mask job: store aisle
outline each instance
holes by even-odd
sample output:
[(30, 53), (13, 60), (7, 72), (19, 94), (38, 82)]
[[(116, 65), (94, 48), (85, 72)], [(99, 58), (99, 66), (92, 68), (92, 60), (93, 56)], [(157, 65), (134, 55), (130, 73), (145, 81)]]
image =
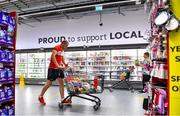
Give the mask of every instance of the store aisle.
[(116, 90), (112, 93), (111, 93), (107, 90), (106, 90), (101, 94), (97, 95), (101, 98), (102, 102), (101, 108), (97, 111), (94, 111), (93, 108), (94, 103), (78, 98), (74, 98), (72, 99), (73, 103), (71, 107), (66, 107), (65, 106), (63, 110), (59, 110), (57, 102), (59, 97), (58, 86), (54, 86), (49, 89), (45, 96), (45, 99), (47, 103), (46, 106), (42, 106), (38, 103), (37, 98), (38, 95), (42, 86), (34, 85), (27, 85), (23, 88), (19, 88), (18, 84), (17, 86), (16, 84), (16, 115), (65, 115), (69, 116), (74, 115), (85, 115), (89, 116), (96, 115), (106, 115), (110, 116), (115, 115), (143, 115), (142, 103), (143, 99), (142, 94), (134, 93), (129, 92), (131, 91), (123, 90)]

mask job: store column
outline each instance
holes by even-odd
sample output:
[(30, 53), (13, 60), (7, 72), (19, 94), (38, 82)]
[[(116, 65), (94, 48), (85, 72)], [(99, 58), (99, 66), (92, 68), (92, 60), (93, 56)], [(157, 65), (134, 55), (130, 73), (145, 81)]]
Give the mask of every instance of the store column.
[[(170, 32), (169, 35), (169, 115), (180, 115), (179, 105), (180, 103), (180, 29), (178, 29), (178, 30)], [(180, 20), (180, 12), (179, 8), (180, 4), (180, 0), (170, 0), (171, 4), (172, 10), (176, 17)]]

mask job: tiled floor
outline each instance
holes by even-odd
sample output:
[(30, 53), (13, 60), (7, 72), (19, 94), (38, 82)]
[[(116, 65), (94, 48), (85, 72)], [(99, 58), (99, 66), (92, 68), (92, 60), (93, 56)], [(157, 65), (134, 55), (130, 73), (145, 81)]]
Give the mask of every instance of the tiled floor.
[(48, 103), (44, 106), (41, 106), (38, 102), (37, 97), (39, 94), (42, 87), (43, 86), (37, 85), (25, 85), (25, 87), (24, 88), (20, 88), (18, 84), (16, 87), (16, 115), (61, 115), (72, 116), (76, 115), (81, 116), (79, 115), (85, 116), (104, 115), (108, 116), (112, 116), (117, 115), (115, 116), (128, 115), (132, 115), (136, 116), (139, 115), (143, 115), (144, 112), (142, 108), (143, 95), (136, 92), (134, 93), (129, 92), (131, 91), (125, 90), (114, 90), (112, 93), (108, 91), (110, 90), (105, 90), (102, 94), (96, 95), (102, 100), (102, 104), (99, 110), (94, 112), (93, 107), (94, 103), (90, 101), (85, 100), (78, 98), (73, 98), (73, 103), (71, 107), (67, 106), (63, 108), (63, 110), (58, 109), (58, 105), (59, 95), (58, 86), (52, 86), (47, 92), (45, 96), (46, 102)]

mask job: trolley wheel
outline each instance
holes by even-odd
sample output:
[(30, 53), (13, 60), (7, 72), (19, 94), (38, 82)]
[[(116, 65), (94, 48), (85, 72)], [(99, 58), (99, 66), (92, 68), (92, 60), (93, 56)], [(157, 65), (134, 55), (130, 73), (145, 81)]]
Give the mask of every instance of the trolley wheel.
[(97, 104), (93, 106), (93, 107), (96, 112), (99, 108), (99, 104), (98, 106)]
[(60, 109), (63, 109), (63, 103), (59, 103), (58, 105)]
[(131, 93), (134, 93), (134, 89), (131, 89)]
[(101, 106), (101, 102), (99, 102), (95, 105), (98, 105), (100, 107)]
[(109, 88), (109, 91), (112, 92), (113, 92), (112, 88)]

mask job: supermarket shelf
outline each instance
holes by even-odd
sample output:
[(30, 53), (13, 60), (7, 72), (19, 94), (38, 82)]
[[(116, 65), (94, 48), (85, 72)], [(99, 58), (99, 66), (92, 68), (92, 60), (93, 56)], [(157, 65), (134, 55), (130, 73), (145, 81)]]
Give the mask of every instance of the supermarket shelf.
[(103, 70), (88, 70), (88, 72), (109, 72), (111, 71)]
[(27, 68), (30, 69), (44, 69), (44, 67), (29, 67), (31, 68)]
[(114, 67), (119, 66), (117, 67), (121, 66), (123, 67), (124, 66), (134, 66), (132, 65), (114, 65), (114, 64), (110, 66)]
[(14, 63), (0, 63), (0, 68), (7, 67), (14, 67)]
[(20, 71), (24, 70), (23, 71), (27, 70), (27, 66), (26, 68), (21, 68), (23, 69), (17, 68), (16, 67), (16, 71), (22, 70)]
[(0, 48), (6, 48), (12, 50), (14, 50), (14, 47), (11, 45), (0, 42)]
[(33, 72), (30, 72), (27, 74), (32, 75), (36, 74), (40, 74), (44, 75), (44, 73), (42, 72), (37, 73)]
[(94, 61), (87, 61), (87, 63), (91, 63), (100, 62), (110, 62), (110, 60), (96, 60)]
[(1, 82), (0, 80), (0, 86), (2, 86), (4, 84), (13, 84), (13, 80), (9, 80), (7, 81), (3, 81)]
[(40, 65), (44, 66), (44, 63), (27, 63), (30, 65)]
[(110, 65), (87, 65), (87, 67), (110, 67)]
[(82, 57), (84, 56), (70, 56), (72, 57), (68, 56), (67, 55), (66, 59), (77, 59), (82, 58), (86, 59), (86, 56)]
[(77, 67), (79, 66), (84, 67), (88, 66), (86, 65), (72, 65)]
[(43, 69), (45, 67), (35, 66), (28, 66), (28, 69), (34, 68), (38, 68)]
[(112, 62), (134, 62), (136, 60), (119, 60), (121, 59), (117, 60), (113, 60), (112, 58)]
[(86, 57), (89, 58), (110, 58), (110, 56), (96, 56), (94, 57)]
[(68, 61), (71, 62), (83, 62), (83, 63), (87, 61), (79, 61), (75, 60), (77, 61)]
[(27, 64), (27, 61), (26, 63), (24, 62), (16, 62), (18, 65), (23, 64)]
[(11, 99), (7, 99), (0, 101), (0, 105), (1, 104), (8, 102), (11, 102), (15, 100), (12, 98)]

